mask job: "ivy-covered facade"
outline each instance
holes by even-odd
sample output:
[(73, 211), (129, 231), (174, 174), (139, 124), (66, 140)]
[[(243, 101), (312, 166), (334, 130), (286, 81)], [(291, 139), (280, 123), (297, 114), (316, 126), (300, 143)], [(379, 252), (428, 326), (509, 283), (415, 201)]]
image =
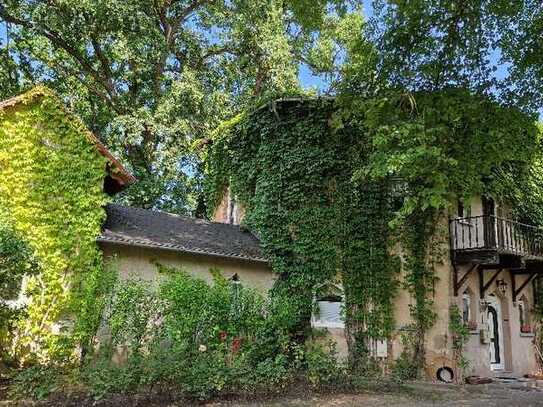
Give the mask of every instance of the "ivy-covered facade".
[[(131, 208), (108, 206), (107, 222), (104, 207), (109, 197), (135, 180), (91, 133), (48, 90), (40, 88), (0, 104), (0, 191), (1, 223), (25, 240), (26, 261), (35, 260), (39, 266), (24, 282), (28, 314), (14, 331), (17, 353), (31, 355), (42, 363), (74, 361), (76, 346), (88, 350), (97, 334), (113, 275), (155, 281), (162, 279), (156, 263), (186, 270), (194, 276), (212, 281), (210, 269), (219, 267), (231, 279), (269, 293), (271, 314), (293, 345), (311, 338), (313, 328), (327, 330), (352, 370), (365, 375), (384, 371), (406, 378), (426, 375), (446, 380), (466, 374), (531, 373), (537, 369), (538, 348), (541, 344), (541, 294), (543, 202), (541, 131), (531, 117), (460, 89), (414, 95), (395, 92), (366, 100), (358, 97), (280, 99), (241, 114), (219, 127), (205, 149), (207, 207), (213, 220), (242, 226), (218, 225), (205, 221)], [(119, 259), (117, 274), (103, 268), (103, 256)]]
[(216, 221), (244, 223), (260, 237), (261, 243), (279, 279), (269, 295), (287, 298), (293, 305), (291, 320), (295, 327), (326, 326), (318, 315), (332, 310), (332, 301), (342, 301), (342, 324), (329, 323), (327, 330), (343, 348), (352, 369), (365, 370), (384, 365), (389, 372), (405, 377), (426, 376), (457, 379), (466, 374), (532, 373), (538, 369), (537, 348), (540, 344), (539, 289), (543, 263), (540, 247), (541, 159), (540, 132), (533, 118), (458, 88), (436, 93), (412, 95), (392, 92), (379, 98), (363, 99), (357, 97), (280, 99), (242, 114), (217, 129), (206, 155), (208, 209)]
[(46, 88), (38, 87), (26, 93), (0, 103), (0, 212), (3, 224), (8, 225), (25, 244), (38, 266), (38, 271), (24, 276), (18, 298), (12, 300), (14, 307), (26, 306), (26, 317), (18, 319), (17, 326), (8, 333), (11, 338), (2, 338), (2, 343), (11, 343), (11, 353), (22, 360), (38, 361), (43, 363), (68, 361), (75, 357), (76, 345), (84, 346), (88, 344), (96, 328), (88, 317), (96, 314), (96, 293), (93, 289), (93, 281), (103, 274), (101, 253), (96, 243), (105, 215), (103, 207), (111, 196), (135, 180), (95, 136), (89, 132), (79, 119), (67, 111), (60, 100)]

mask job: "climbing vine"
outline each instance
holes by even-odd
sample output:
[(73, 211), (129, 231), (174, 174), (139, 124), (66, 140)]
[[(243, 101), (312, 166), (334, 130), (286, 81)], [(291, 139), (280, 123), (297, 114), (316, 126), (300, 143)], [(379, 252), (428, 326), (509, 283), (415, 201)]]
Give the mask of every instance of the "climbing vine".
[(449, 314), (449, 328), (452, 334), (452, 338), (453, 358), (461, 370), (465, 369), (468, 365), (468, 362), (463, 353), (464, 348), (469, 338), (470, 333), (468, 328), (462, 319), (462, 315), (458, 306), (454, 305), (450, 307)]
[[(541, 169), (540, 135), (533, 118), (462, 89), (452, 89), (439, 92), (412, 94), (389, 91), (371, 99), (342, 94), (335, 100), (311, 99), (288, 99), (271, 103), (240, 115), (219, 129), (206, 153), (208, 207), (213, 210), (227, 186), (247, 210), (246, 224), (258, 234), (275, 270), (280, 276), (272, 295), (287, 295), (294, 304), (294, 327), (308, 322), (312, 292), (327, 280), (338, 279), (343, 283), (346, 300), (346, 324), (351, 360), (357, 365), (369, 355), (368, 345), (372, 339), (389, 338), (394, 328), (394, 296), (400, 283), (412, 296), (410, 338), (405, 341), (404, 360), (408, 361), (412, 375), (418, 375), (424, 366), (426, 333), (433, 326), (436, 316), (433, 306), (436, 265), (441, 262), (446, 242), (447, 211), (457, 198), (498, 193), (506, 200), (527, 203), (519, 206), (519, 215), (538, 220), (543, 196)], [(518, 180), (515, 189), (508, 189), (507, 184), (516, 172), (531, 176)]]
[[(524, 201), (525, 205), (517, 205), (518, 217), (532, 219), (538, 225), (539, 205), (542, 201), (540, 133), (533, 118), (513, 109), (505, 108), (485, 97), (473, 95), (463, 89), (452, 89), (441, 92), (410, 94), (392, 92), (373, 99), (365, 100), (342, 96), (342, 119), (366, 131), (371, 151), (366, 161), (360, 164), (355, 172), (355, 178), (361, 180), (395, 178), (400, 183), (403, 194), (403, 202), (390, 226), (396, 231), (403, 260), (403, 286), (414, 300), (409, 309), (413, 322), (407, 334), (404, 359), (410, 361), (412, 376), (419, 375), (424, 367), (426, 334), (436, 319), (433, 304), (436, 265), (442, 262), (446, 245), (446, 215), (452, 204), (459, 198), (485, 194), (495, 196), (513, 204)], [(509, 190), (506, 182), (519, 173), (527, 174), (526, 178), (515, 178), (517, 184)]]
[(337, 107), (332, 100), (314, 100), (308, 103), (295, 100), (287, 100), (238, 117), (229, 128), (222, 127), (207, 158), (209, 202), (217, 202), (217, 191), (222, 192), (228, 184), (233, 193), (247, 208), (246, 222), (259, 236), (274, 269), (280, 276), (273, 290), (272, 299), (288, 298), (292, 312), (287, 322), (295, 330), (308, 325), (314, 293), (331, 281), (342, 281), (345, 290), (347, 326), (352, 364), (360, 366), (367, 359), (370, 339), (386, 339), (393, 329), (392, 302), (398, 285), (396, 279), (399, 263), (389, 254), (388, 223), (393, 218), (388, 184), (384, 182), (353, 182), (353, 164), (366, 155), (368, 150), (358, 144), (358, 133), (345, 129), (337, 132), (333, 127)]
[[(86, 135), (86, 130), (80, 122), (64, 110), (59, 100), (44, 88), (38, 88), (20, 97), (19, 103), (0, 109), (0, 205), (12, 220), (14, 229), (25, 239), (39, 263), (40, 273), (29, 277), (25, 289), (28, 298), (27, 317), (19, 323), (16, 348), (19, 352), (43, 362), (69, 360), (73, 355), (75, 336), (72, 328), (80, 312), (89, 306), (80, 294), (87, 278), (100, 272), (101, 257), (95, 242), (104, 218), (103, 205), (107, 202), (102, 190), (106, 162)], [(79, 339), (89, 338), (84, 329), (79, 331)]]

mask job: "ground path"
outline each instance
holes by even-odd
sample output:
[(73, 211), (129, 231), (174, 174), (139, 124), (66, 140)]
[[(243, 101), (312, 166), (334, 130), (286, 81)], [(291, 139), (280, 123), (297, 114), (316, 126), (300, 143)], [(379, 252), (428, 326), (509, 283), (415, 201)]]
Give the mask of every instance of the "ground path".
[(145, 396), (118, 396), (110, 399), (98, 401), (66, 398), (45, 403), (18, 403), (6, 400), (0, 402), (0, 407), (34, 406), (39, 407), (108, 407), (112, 406), (129, 407), (177, 407), (193, 405), (212, 407), (230, 407), (234, 406), (247, 407), (323, 407), (327, 406), (334, 407), (428, 407), (432, 406), (447, 407), (465, 406), (500, 407), (522, 407), (543, 406), (543, 388), (537, 388), (527, 383), (495, 383), (484, 385), (439, 385), (428, 383), (410, 383), (399, 390), (388, 392), (367, 392), (356, 394), (317, 394), (305, 393), (298, 395), (294, 392), (287, 396), (257, 401), (248, 401), (234, 400), (195, 404), (150, 398)]

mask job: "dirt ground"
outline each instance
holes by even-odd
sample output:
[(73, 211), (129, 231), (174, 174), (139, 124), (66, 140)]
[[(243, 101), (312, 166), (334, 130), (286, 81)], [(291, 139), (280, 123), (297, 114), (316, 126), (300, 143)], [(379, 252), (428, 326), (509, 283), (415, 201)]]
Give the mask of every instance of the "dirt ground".
[(543, 406), (543, 388), (537, 388), (522, 384), (515, 383), (511, 384), (497, 383), (473, 386), (467, 385), (460, 386), (456, 385), (439, 385), (428, 383), (415, 383), (405, 386), (405, 390), (389, 393), (377, 393), (321, 395), (314, 395), (306, 397), (293, 397), (262, 402), (218, 402), (207, 405), (211, 407), (241, 406), (248, 407), (304, 407), (311, 406), (356, 407), (360, 406), (377, 407), (385, 407), (394, 406), (401, 407), (428, 406), (451, 407), (455, 406), (512, 407), (517, 406), (522, 407)]
[(252, 407), (306, 407), (311, 406), (354, 407), (358, 406), (379, 407), (396, 406), (400, 407), (429, 406), (450, 407), (455, 406), (512, 407), (517, 406), (522, 407), (543, 406), (543, 387), (535, 387), (527, 383), (494, 383), (486, 385), (440, 385), (429, 383), (412, 383), (402, 387), (402, 389), (388, 392), (375, 391), (353, 394), (311, 394), (300, 388), (300, 395), (294, 391), (285, 396), (273, 397), (265, 400), (253, 401), (234, 399), (226, 401), (219, 400), (206, 403), (193, 403), (146, 396), (126, 396), (120, 395), (106, 400), (96, 401), (77, 397), (60, 399), (37, 403), (31, 402), (18, 402), (6, 400), (0, 391), (0, 407), (16, 407), (20, 406), (49, 407), (57, 406), (62, 407), (108, 407), (112, 406), (129, 407), (175, 407), (186, 406), (229, 407), (233, 406)]

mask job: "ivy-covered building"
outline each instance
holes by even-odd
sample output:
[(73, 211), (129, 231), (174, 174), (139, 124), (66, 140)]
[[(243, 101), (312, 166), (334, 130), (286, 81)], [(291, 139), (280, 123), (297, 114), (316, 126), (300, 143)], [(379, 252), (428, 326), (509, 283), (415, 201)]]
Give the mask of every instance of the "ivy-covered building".
[(38, 87), (26, 93), (0, 103), (0, 214), (3, 224), (7, 225), (26, 242), (38, 264), (38, 272), (24, 277), (19, 298), (9, 299), (15, 308), (25, 303), (27, 317), (20, 320), (16, 330), (12, 330), (14, 352), (24, 358), (26, 354), (41, 360), (62, 359), (73, 353), (73, 346), (64, 334), (65, 329), (73, 328), (74, 316), (85, 307), (78, 288), (99, 269), (102, 259), (95, 243), (105, 217), (103, 207), (110, 196), (124, 188), (135, 179), (92, 133), (87, 130), (80, 120), (65, 109), (61, 101), (46, 88)]
[[(179, 268), (210, 282), (215, 268), (227, 278), (286, 299), (291, 305), (293, 326), (326, 330), (353, 368), (377, 360), (386, 371), (396, 370), (407, 376), (425, 368), (428, 377), (457, 378), (463, 374), (494, 375), (534, 373), (539, 367), (541, 274), (543, 269), (543, 246), (537, 213), (538, 171), (531, 166), (542, 156), (535, 146), (539, 134), (521, 114), (504, 112), (489, 102), (478, 100), (483, 115), (464, 111), (466, 95), (453, 93), (422, 100), (416, 109), (410, 100), (349, 102), (326, 99), (281, 99), (239, 116), (219, 128), (206, 147), (206, 190), (210, 221), (109, 204), (109, 197), (136, 181), (111, 153), (48, 90), (40, 88), (0, 104), (0, 205), (40, 260), (41, 276), (27, 279), (29, 319), (21, 329), (18, 346), (45, 359), (73, 350), (62, 331), (68, 326), (80, 344), (94, 334), (101, 317), (87, 297), (96, 297), (95, 291), (78, 292), (79, 286), (93, 286), (104, 259), (111, 259), (121, 279), (162, 280), (156, 264)], [(75, 314), (84, 314), (87, 326), (61, 325)], [(446, 101), (449, 111), (431, 110)], [(520, 133), (519, 141), (507, 135)]]
[[(506, 111), (486, 100), (475, 100), (488, 117), (483, 119), (460, 110), (470, 94), (452, 92), (418, 106), (404, 100), (353, 101), (298, 98), (281, 99), (241, 115), (218, 129), (206, 154), (210, 213), (215, 221), (247, 225), (258, 233), (264, 251), (284, 290), (303, 307), (301, 321), (310, 317), (313, 328), (324, 329), (336, 340), (339, 351), (353, 363), (367, 364), (367, 357), (379, 360), (386, 370), (424, 369), (429, 378), (451, 380), (467, 375), (499, 376), (532, 374), (541, 369), (539, 301), (543, 268), (543, 236), (540, 224), (528, 224), (519, 204), (501, 191), (503, 170), (531, 165), (529, 156), (540, 157), (537, 129), (517, 111), (510, 114), (519, 118), (519, 127), (490, 122), (497, 113), (506, 118)], [(508, 153), (487, 165), (485, 148), (513, 151), (520, 142), (525, 149), (525, 163)], [(411, 160), (430, 167), (427, 175), (401, 175), (402, 166), (411, 165)], [(471, 188), (469, 178), (456, 175), (451, 168), (459, 170), (469, 167), (477, 187)], [(380, 168), (366, 164), (378, 159), (392, 166), (375, 177)], [(531, 179), (516, 178), (508, 173), (507, 182), (538, 184)], [(459, 138), (446, 145), (434, 135), (441, 133)], [(449, 111), (434, 111), (447, 96)], [(431, 141), (409, 134), (420, 128)], [(419, 202), (434, 193), (439, 199), (423, 205)], [(443, 162), (431, 161), (445, 150), (449, 155)], [(400, 118), (384, 110), (409, 110)], [(466, 153), (460, 151), (464, 136)], [(439, 181), (431, 185), (433, 172)], [(508, 133), (514, 142), (507, 146)], [(451, 180), (457, 176), (459, 187)], [(530, 148), (533, 139), (535, 154)]]
[[(265, 292), (273, 285), (274, 276), (261, 252), (257, 239), (249, 232), (237, 226), (227, 225), (165, 213), (110, 204), (111, 197), (137, 180), (55, 95), (45, 88), (39, 87), (28, 92), (0, 103), (0, 216), (29, 246), (39, 264), (39, 272), (23, 278), (20, 293), (14, 298), (0, 298), (11, 307), (26, 307), (29, 315), (17, 329), (12, 331), (17, 356), (23, 359), (29, 355), (44, 360), (62, 360), (73, 353), (75, 339), (80, 346), (94, 336), (100, 320), (96, 315), (95, 302), (99, 283), (112, 269), (121, 279), (160, 280), (157, 264), (182, 269), (195, 276), (211, 282), (213, 269), (221, 270), (225, 277), (243, 280)], [(103, 261), (114, 264), (104, 268)], [(10, 342), (2, 337), (2, 343)]]

